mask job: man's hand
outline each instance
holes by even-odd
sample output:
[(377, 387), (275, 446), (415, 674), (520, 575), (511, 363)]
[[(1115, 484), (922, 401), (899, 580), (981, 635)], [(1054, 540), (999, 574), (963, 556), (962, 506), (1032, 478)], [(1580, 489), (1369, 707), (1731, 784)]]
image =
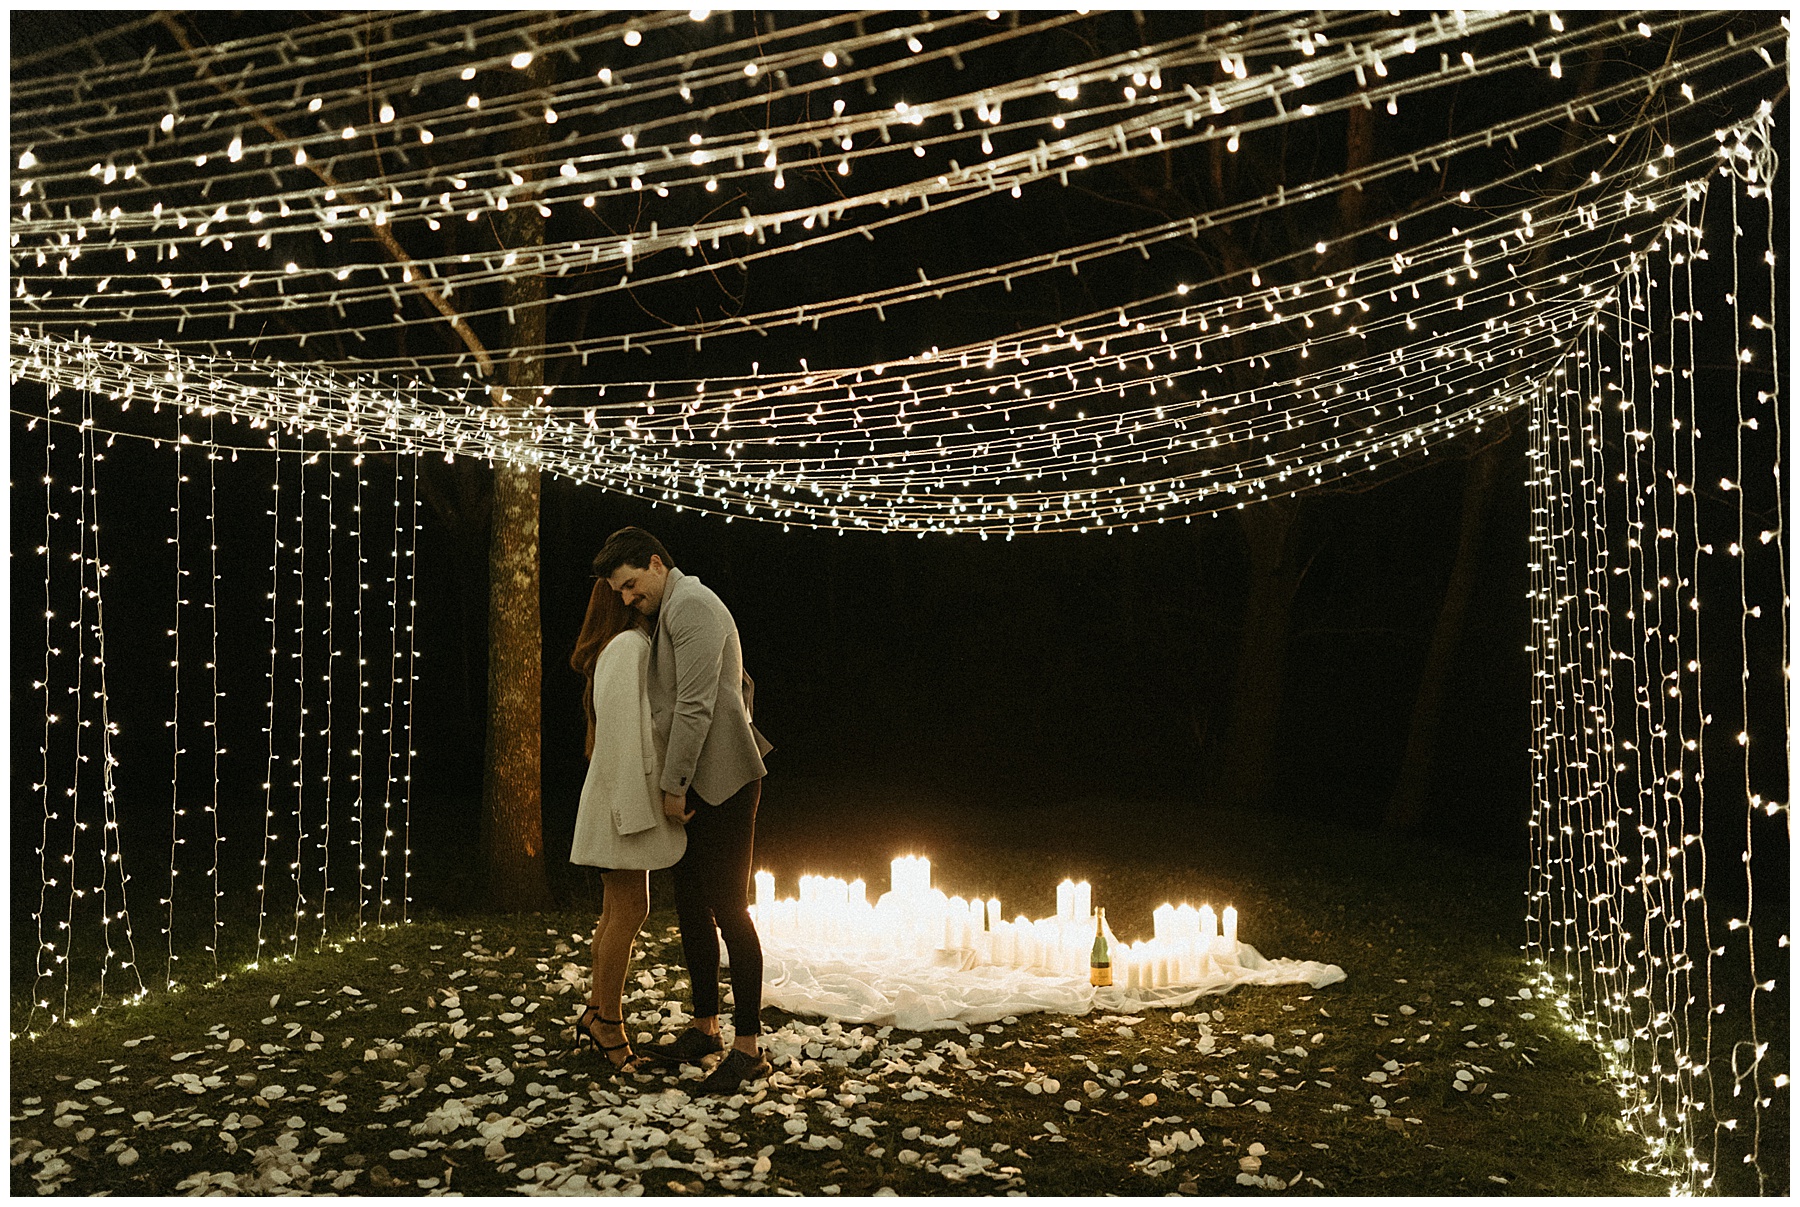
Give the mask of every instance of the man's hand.
[(663, 811), (666, 816), (685, 824), (694, 816), (693, 811), (688, 808), (686, 794), (678, 794), (663, 792)]

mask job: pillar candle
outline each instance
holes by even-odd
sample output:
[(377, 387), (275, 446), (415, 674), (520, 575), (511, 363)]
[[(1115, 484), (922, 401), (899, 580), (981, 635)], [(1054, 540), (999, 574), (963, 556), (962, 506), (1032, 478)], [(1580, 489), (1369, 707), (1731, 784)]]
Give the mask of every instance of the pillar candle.
[(1003, 918), (1000, 899), (991, 896), (986, 903), (986, 919), (988, 928), (992, 931)]
[(1073, 917), (1075, 886), (1070, 879), (1066, 879), (1057, 886), (1056, 893), (1056, 917), (1061, 920)]
[(859, 877), (848, 885), (848, 898), (859, 910), (868, 906), (866, 881)]
[(1236, 950), (1238, 930), (1238, 914), (1234, 906), (1226, 906), (1223, 912), (1223, 931), (1224, 945), (1228, 954), (1235, 954)]
[(1174, 907), (1167, 902), (1153, 909), (1153, 942), (1160, 942), (1173, 938), (1174, 914)]
[(1204, 904), (1198, 912), (1198, 932), (1200, 943), (1200, 950), (1204, 953), (1211, 952), (1218, 938), (1217, 921), (1213, 908), (1208, 904)]
[(1073, 915), (1077, 920), (1087, 919), (1092, 913), (1092, 900), (1090, 883), (1084, 880), (1074, 885)]
[(758, 871), (755, 875), (756, 899), (759, 918), (766, 916), (769, 907), (774, 903), (774, 878), (771, 872), (765, 871)]

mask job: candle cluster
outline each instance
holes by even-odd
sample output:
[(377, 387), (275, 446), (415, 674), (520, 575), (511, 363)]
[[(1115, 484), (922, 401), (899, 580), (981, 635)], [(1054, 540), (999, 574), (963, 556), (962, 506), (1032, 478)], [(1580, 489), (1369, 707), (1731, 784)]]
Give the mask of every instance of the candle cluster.
[(1162, 904), (1153, 911), (1153, 938), (1119, 945), (1113, 952), (1114, 982), (1129, 989), (1154, 988), (1192, 983), (1201, 977), (1204, 961), (1210, 957), (1235, 955), (1238, 949), (1238, 913), (1234, 906), (1226, 906), (1219, 916), (1208, 903), (1196, 910), (1185, 902), (1179, 905)]
[[(948, 895), (932, 885), (929, 858), (903, 855), (890, 863), (890, 889), (871, 904), (864, 881), (813, 875), (800, 876), (797, 897), (777, 898), (773, 873), (755, 872), (754, 916), (763, 939), (773, 946), (805, 950), (846, 959), (906, 956), (953, 958), (969, 968), (988, 967), (1026, 970), (1057, 977), (1086, 977), (1100, 923), (1089, 882), (1066, 879), (1055, 887), (1055, 913), (1034, 919), (1022, 913), (1007, 921), (1000, 899)], [(1132, 989), (1164, 988), (1198, 981), (1207, 959), (1238, 954), (1238, 914), (1228, 905), (1219, 919), (1209, 904), (1197, 910), (1185, 903), (1157, 907), (1152, 939), (1125, 945), (1107, 928), (1106, 933), (1115, 984)]]

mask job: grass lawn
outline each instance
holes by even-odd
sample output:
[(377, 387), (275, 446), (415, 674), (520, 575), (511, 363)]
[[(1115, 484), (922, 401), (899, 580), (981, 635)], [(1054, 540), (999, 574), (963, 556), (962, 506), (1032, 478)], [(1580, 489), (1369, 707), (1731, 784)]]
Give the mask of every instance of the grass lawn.
[[(416, 921), (199, 988), (100, 1013), (78, 1027), (11, 1044), (13, 1194), (269, 1192), (351, 1193), (1254, 1194), (1664, 1194), (1667, 1183), (1626, 1170), (1643, 1148), (1619, 1128), (1616, 1099), (1592, 1053), (1559, 1029), (1551, 1008), (1521, 993), (1520, 868), (1467, 860), (1312, 823), (1284, 824), (1096, 799), (1016, 810), (972, 827), (948, 794), (772, 783), (764, 801), (758, 858), (788, 893), (802, 870), (862, 876), (883, 887), (891, 855), (928, 853), (945, 891), (1001, 895), (1008, 912), (1048, 913), (1062, 876), (1086, 877), (1123, 938), (1148, 934), (1151, 908), (1165, 899), (1237, 905), (1243, 937), (1267, 955), (1333, 961), (1350, 975), (1337, 986), (1245, 988), (1180, 1011), (1126, 1017), (1030, 1015), (973, 1030), (914, 1033), (764, 1013), (775, 1077), (747, 1097), (692, 1099), (698, 1072), (612, 1081), (597, 1054), (569, 1052), (569, 1022), (582, 1002), (588, 908), (546, 915), (481, 915), (428, 908)], [(659, 904), (648, 925), (628, 1008), (646, 1038), (678, 1027), (687, 999), (671, 909)], [(451, 868), (427, 863), (418, 896), (452, 901)]]

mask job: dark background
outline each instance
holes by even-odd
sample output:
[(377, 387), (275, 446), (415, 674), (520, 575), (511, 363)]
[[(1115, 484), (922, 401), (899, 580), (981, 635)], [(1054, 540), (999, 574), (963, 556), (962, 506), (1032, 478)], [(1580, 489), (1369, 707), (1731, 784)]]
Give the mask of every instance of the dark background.
[[(991, 812), (1103, 791), (1123, 807), (1175, 812), (1214, 805), (1296, 826), (1312, 818), (1375, 827), (1395, 786), (1428, 643), (1451, 574), (1473, 442), (1463, 439), (1336, 491), (1303, 498), (1305, 572), (1289, 619), (1270, 783), (1259, 797), (1220, 796), (1219, 775), (1251, 579), (1242, 512), (1118, 533), (995, 540), (818, 533), (696, 515), (546, 478), (542, 519), (544, 840), (553, 891), (566, 898), (582, 886), (564, 861), (582, 774), (580, 681), (565, 665), (590, 587), (589, 560), (610, 530), (641, 523), (733, 608), (757, 687), (758, 723), (775, 745), (764, 810), (782, 810), (784, 782), (835, 802), (828, 824), (854, 826), (874, 784), (908, 783), (964, 803), (971, 828)], [(635, 299), (653, 316), (708, 317), (1023, 255), (1199, 211), (1472, 129), (1520, 107), (1518, 92), (1478, 79), (1452, 84), (1358, 135), (1355, 114), (1257, 134), (1227, 160), (1214, 148), (1134, 162), (1075, 183), (1035, 185), (1024, 211), (1001, 194), (969, 207), (957, 227), (917, 226), (708, 278), (701, 288)], [(1484, 192), (1473, 211), (1422, 208), (1559, 150), (1564, 132), (1546, 129), (1514, 151), (1500, 146), (1370, 187), (1353, 216), (1336, 196), (1232, 227), (1227, 237), (1021, 283), (1003, 308), (976, 292), (741, 345), (678, 346), (593, 372), (668, 378), (764, 365), (854, 364), (1052, 322), (1278, 257), (1338, 224), (1406, 220), (1409, 241), (1534, 200), (1528, 186)], [(124, 436), (104, 450), (99, 493), (119, 816), (127, 873), (166, 887), (169, 847), (189, 874), (205, 862), (200, 806), (213, 792), (194, 714), (208, 687), (193, 655), (206, 623), (193, 598), (177, 617), (168, 510), (175, 492), (172, 453)], [(403, 497), (420, 500), (410, 803), (419, 903), (457, 907), (475, 901), (485, 708), (486, 466), (426, 456), (403, 462)], [(1451, 659), (1420, 835), (1446, 852), (1498, 857), (1525, 871), (1530, 697), (1524, 418), (1515, 414), (1498, 450), (1500, 470), (1477, 540), (1471, 603)], [(300, 697), (286, 644), (277, 660), (275, 741), (263, 729), (268, 710), (269, 455), (220, 463), (220, 687), (226, 691), (217, 794), (232, 892), (254, 891), (269, 764), (289, 766)], [(23, 382), (13, 389), (14, 833), (38, 830), (41, 620), (43, 500), (35, 478), (43, 436), (24, 427), (49, 404), (71, 420), (78, 401)], [(338, 588), (355, 579), (342, 477), (337, 508), (286, 522), (277, 635), (298, 633), (314, 676), (344, 636), (325, 633), (319, 550), (330, 520), (339, 524)], [(1104, 13), (1089, 26), (997, 50), (992, 69), (1012, 76), (1165, 37), (1203, 20), (1192, 12)], [(65, 622), (77, 603), (65, 551), (74, 546), (74, 440), (65, 431), (53, 456), (51, 606)], [(49, 46), (117, 22), (119, 14), (14, 14), (15, 51)], [(1617, 82), (1662, 61), (1664, 47), (1628, 44), (1569, 67), (1564, 89)], [(1717, 322), (1696, 327), (1707, 402), (1727, 424), (1733, 332)], [(51, 741), (52, 785), (74, 775), (89, 806), (101, 795), (95, 751), (59, 734)], [(550, 313), (553, 339), (643, 325), (645, 313), (559, 306)], [(38, 842), (14, 841), (15, 903), (39, 883)], [(835, 196), (831, 174), (792, 171), (787, 192), (793, 204)], [(269, 17), (196, 13), (196, 36), (223, 39)], [(378, 454), (360, 467), (372, 497), (392, 498), (395, 458)], [(167, 439), (174, 411), (123, 419), (101, 404), (106, 422)], [(1706, 835), (1729, 864), (1741, 819), (1719, 809)], [(322, 767), (320, 681), (308, 679), (310, 766)], [(1722, 256), (1701, 269), (1700, 295), (1716, 300), (1729, 286)], [(184, 703), (185, 756), (173, 758), (166, 719), (177, 693)], [(558, 219), (639, 229), (646, 215), (611, 211)], [(351, 793), (341, 742), (332, 769), (336, 817)], [(340, 707), (354, 696), (354, 676), (340, 654), (331, 686)], [(1774, 604), (1774, 559), (1763, 558), (1751, 593)], [(193, 477), (181, 494), (190, 534), (205, 503)], [(53, 693), (72, 678), (72, 646), (52, 666)], [(1387, 252), (1378, 227), (1344, 261)], [(179, 681), (166, 653), (172, 625), (184, 634)], [(1768, 765), (1765, 796), (1785, 800), (1784, 768)], [(384, 551), (393, 532), (376, 511), (367, 543)], [(961, 89), (971, 79), (939, 66), (929, 86)], [(591, 384), (567, 362), (552, 365), (552, 381)], [(1723, 499), (1707, 498), (1709, 531), (1730, 518)], [(300, 584), (290, 567), (305, 544), (314, 578)], [(292, 817), (292, 795), (275, 776), (277, 816)], [(286, 453), (282, 480), (297, 488), (301, 457)], [(1628, 121), (1642, 102), (1635, 96), (1602, 116)], [(1696, 18), (1692, 37), (1715, 36), (1721, 18)], [(365, 627), (385, 642), (387, 621), (372, 613)], [(346, 355), (320, 338), (308, 347), (326, 358)], [(190, 807), (171, 834), (170, 800)], [(1433, 54), (1394, 70), (1431, 71)], [(1690, 122), (1741, 116), (1722, 106)], [(316, 495), (327, 469), (306, 469)]]
[[(565, 666), (590, 588), (589, 560), (607, 533), (626, 523), (648, 527), (734, 610), (757, 689), (758, 723), (775, 745), (765, 809), (781, 809), (783, 780), (842, 785), (842, 815), (855, 818), (860, 784), (915, 782), (966, 800), (971, 826), (987, 811), (1103, 789), (1175, 811), (1207, 803), (1297, 822), (1317, 816), (1357, 826), (1378, 825), (1397, 778), (1428, 644), (1451, 574), (1474, 440), (1465, 438), (1301, 503), (1304, 573), (1289, 621), (1270, 783), (1259, 798), (1221, 798), (1218, 777), (1251, 575), (1241, 512), (1108, 535), (1033, 536), (1013, 541), (820, 533), (698, 515), (545, 478), (542, 520), (544, 839), (555, 892), (573, 889), (563, 860), (582, 774), (580, 680)], [(816, 256), (799, 254), (636, 300), (651, 314), (715, 316), (981, 262), (995, 262), (1193, 212), (1473, 129), (1520, 107), (1518, 92), (1478, 80), (1451, 83), (1364, 129), (1356, 113), (1253, 135), (1236, 156), (1201, 150), (1149, 158), (1028, 192), (1029, 206), (992, 196), (943, 229), (923, 221)], [(1409, 241), (1523, 202), (1537, 184), (1482, 191), (1481, 183), (1560, 150), (1564, 132), (1547, 129), (1520, 144), (1448, 160), (1441, 175), (1402, 172), (1349, 203), (1349, 193), (1232, 226), (1228, 236), (1021, 283), (1002, 308), (979, 292), (739, 345), (676, 346), (594, 372), (667, 378), (795, 363), (848, 364), (1060, 320), (1304, 247), (1335, 223), (1407, 222)], [(1420, 835), (1449, 849), (1525, 862), (1530, 693), (1524, 417), (1477, 439), (1502, 445), (1473, 560), (1473, 594), (1449, 666)], [(421, 880), (420, 901), (465, 901), (477, 834), (485, 722), (486, 468), (466, 458), (449, 467), (431, 454), (405, 464), (405, 498), (420, 500), (412, 800), (418, 856), (456, 883)], [(174, 495), (171, 452), (121, 437), (101, 467), (110, 656), (143, 659), (108, 683), (118, 702), (119, 801), (132, 835), (165, 828), (169, 780), (211, 787), (193, 742), (173, 765), (164, 721), (175, 684), (164, 653), (172, 623), (183, 628), (182, 692), (201, 690), (193, 655), (205, 618), (193, 605), (178, 620), (166, 598), (175, 568), (165, 532)], [(220, 761), (221, 824), (251, 842), (261, 831), (268, 689), (269, 456), (249, 453), (220, 467), (221, 665), (229, 754)], [(1011, 77), (1185, 33), (1228, 15), (1120, 12), (923, 74), (906, 87), (963, 89), (985, 69)], [(20, 417), (76, 403), (22, 382), (13, 391), (13, 588), (16, 602), (41, 592), (42, 497), (30, 478), (43, 446)], [(43, 700), (29, 689), (44, 632), (29, 608), (14, 608), (15, 798), (34, 777)], [(14, 53), (42, 50), (119, 23), (124, 13), (14, 13)], [(1574, 95), (1660, 64), (1664, 49), (1627, 43), (1570, 65), (1562, 86)], [(327, 664), (321, 589), (289, 574), (278, 630), (299, 625), (292, 598), (308, 591), (307, 665)], [(642, 324), (645, 314), (553, 307), (552, 339)], [(193, 36), (217, 41), (307, 14), (194, 13)], [(1730, 366), (1733, 334), (1717, 323), (1698, 326), (1697, 362), (1715, 378)], [(836, 195), (829, 172), (792, 171), (787, 204)], [(359, 470), (370, 492), (391, 498), (395, 458), (373, 454)], [(318, 560), (324, 522), (317, 510), (283, 539)], [(74, 478), (74, 439), (58, 437), (52, 497)], [(772, 31), (801, 15), (739, 14), (713, 22)], [(36, 844), (15, 843), (15, 884), (36, 881)], [(66, 562), (52, 567), (54, 610), (74, 614)], [(1465, 184), (1481, 192), (1476, 208), (1423, 210)], [(170, 436), (174, 415), (136, 413), (128, 427)], [(1723, 262), (1704, 266), (1701, 295), (1715, 299), (1727, 286)], [(275, 686), (278, 717), (299, 706), (299, 691), (283, 673)], [(339, 477), (339, 584), (352, 525)], [(597, 220), (636, 230), (645, 217), (601, 206)], [(205, 501), (193, 479), (182, 496), (190, 532)], [(1717, 35), (1723, 19), (1695, 17), (1686, 44)], [(65, 506), (51, 545), (71, 548), (73, 515)], [(292, 720), (277, 722), (276, 755), (292, 758)], [(1344, 256), (1387, 253), (1379, 228)], [(355, 694), (341, 657), (332, 686), (340, 704)], [(674, 40), (717, 36), (711, 24), (656, 34)], [(1433, 53), (1392, 65), (1396, 73), (1433, 71)], [(1627, 120), (1642, 102), (1634, 98), (1600, 117)], [(487, 94), (519, 85), (510, 77), (478, 81)], [(368, 544), (386, 549), (388, 525), (373, 522)], [(288, 453), (281, 473), (297, 487), (300, 458)], [(550, 372), (573, 388), (573, 361)], [(307, 696), (316, 725), (321, 686)]]
[[(580, 681), (557, 657), (573, 645), (590, 585), (589, 560), (607, 533), (629, 522), (658, 533), (681, 568), (713, 586), (736, 615), (757, 693), (757, 724), (775, 745), (765, 809), (780, 808), (780, 778), (791, 775), (952, 783), (977, 819), (982, 811), (1099, 786), (1176, 808), (1204, 797), (1209, 772), (1205, 741), (1223, 728), (1242, 608), (1245, 552), (1235, 518), (1202, 517), (1133, 534), (1045, 536), (1013, 541), (784, 533), (777, 528), (699, 517), (552, 483), (544, 507), (546, 832), (567, 831), (582, 777)], [(1399, 767), (1415, 682), (1454, 552), (1465, 464), (1445, 460), (1367, 494), (1330, 500), (1334, 530), (1315, 560), (1298, 599), (1272, 797), (1263, 808), (1375, 825)], [(1522, 472), (1490, 514), (1476, 604), (1456, 664), (1429, 831), (1450, 843), (1522, 855), (1528, 721)], [(426, 728), (426, 741), (471, 729), (450, 711)]]

